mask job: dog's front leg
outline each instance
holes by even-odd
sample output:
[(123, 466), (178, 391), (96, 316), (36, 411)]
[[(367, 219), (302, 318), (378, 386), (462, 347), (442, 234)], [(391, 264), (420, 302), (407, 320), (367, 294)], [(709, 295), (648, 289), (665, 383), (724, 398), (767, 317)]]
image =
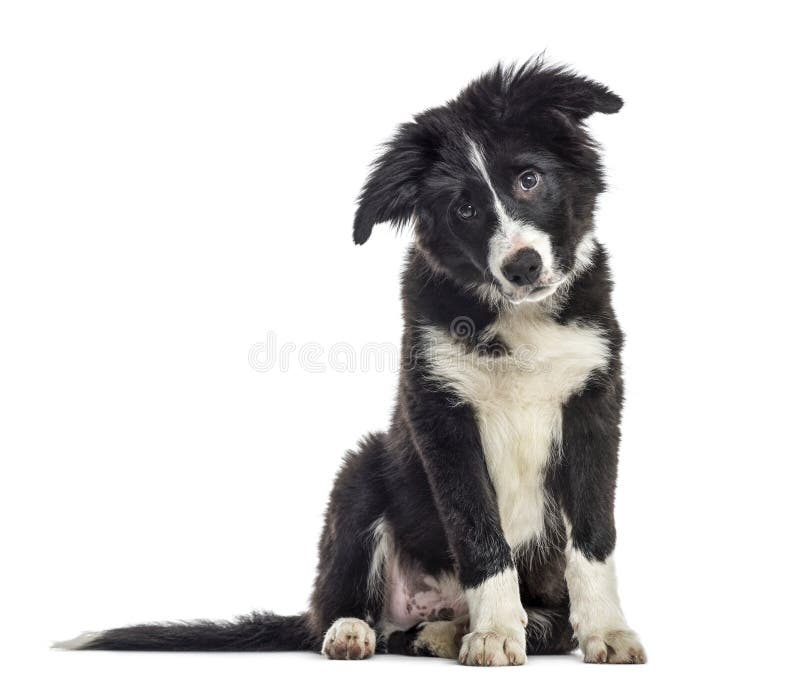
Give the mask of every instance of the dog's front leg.
[(621, 403), (621, 384), (609, 382), (594, 385), (572, 399), (564, 409), (562, 445), (563, 455), (559, 468), (559, 490), (567, 531), (565, 575), (570, 597), (570, 619), (587, 663), (644, 663), (647, 657), (637, 636), (628, 626), (620, 606), (613, 555), (616, 537), (613, 511), (619, 437), (619, 415)]
[(433, 387), (420, 375), (410, 392), (405, 393), (405, 414), (410, 426), (415, 446), (424, 466), (451, 550), (456, 559), (460, 583), (464, 589), (469, 611), (470, 630), (462, 640), (458, 661), (468, 665), (517, 665), (526, 662), (525, 626), (529, 619), (521, 604), (518, 579), (510, 548), (503, 533), (495, 494), (486, 466), (478, 428), (472, 409), (447, 392)]

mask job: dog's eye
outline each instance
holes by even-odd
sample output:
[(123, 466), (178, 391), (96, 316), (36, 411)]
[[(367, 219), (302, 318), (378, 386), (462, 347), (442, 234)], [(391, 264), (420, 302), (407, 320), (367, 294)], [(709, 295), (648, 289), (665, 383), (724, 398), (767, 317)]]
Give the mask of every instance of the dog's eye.
[(473, 218), (476, 216), (477, 212), (474, 206), (469, 203), (467, 203), (460, 206), (457, 210), (459, 217), (464, 220), (468, 220)]
[(539, 176), (536, 172), (529, 170), (522, 173), (519, 177), (519, 183), (522, 190), (529, 191), (536, 187), (539, 182)]

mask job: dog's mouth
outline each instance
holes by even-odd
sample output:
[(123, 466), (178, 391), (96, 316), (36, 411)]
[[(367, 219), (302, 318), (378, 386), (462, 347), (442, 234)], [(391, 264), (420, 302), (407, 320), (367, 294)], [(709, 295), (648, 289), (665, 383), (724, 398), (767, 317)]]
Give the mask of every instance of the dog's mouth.
[(528, 285), (511, 289), (503, 289), (503, 294), (512, 304), (516, 305), (527, 302), (534, 302), (539, 301), (553, 294), (564, 281), (558, 277), (554, 277), (546, 280), (541, 280), (533, 285)]

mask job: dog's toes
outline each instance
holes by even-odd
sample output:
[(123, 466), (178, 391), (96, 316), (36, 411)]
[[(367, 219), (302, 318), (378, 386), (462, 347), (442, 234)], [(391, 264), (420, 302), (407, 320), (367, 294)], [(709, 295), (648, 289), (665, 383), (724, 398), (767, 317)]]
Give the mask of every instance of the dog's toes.
[(526, 660), (524, 632), (521, 637), (518, 632), (498, 631), (475, 631), (464, 636), (459, 654), (459, 662), (464, 665), (477, 666), (511, 666), (524, 664)]
[(368, 658), (374, 654), (376, 642), (375, 631), (363, 620), (356, 618), (340, 618), (333, 623), (326, 633), (321, 653), (331, 659), (347, 659), (354, 660)]
[(643, 647), (636, 634), (628, 629), (615, 629), (592, 633), (582, 643), (582, 648), (584, 655), (584, 661), (588, 663), (639, 664), (644, 664), (647, 660), (646, 654)]

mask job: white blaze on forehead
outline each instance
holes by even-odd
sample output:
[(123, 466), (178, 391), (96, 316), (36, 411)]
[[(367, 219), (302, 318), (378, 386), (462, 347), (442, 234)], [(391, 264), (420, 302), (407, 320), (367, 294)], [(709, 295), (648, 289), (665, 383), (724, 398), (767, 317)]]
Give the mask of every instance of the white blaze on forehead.
[(480, 174), (487, 185), (493, 197), (496, 212), (501, 221), (510, 219), (505, 208), (502, 204), (491, 181), (486, 164), (485, 157), (475, 142), (467, 136), (467, 142), (470, 149), (470, 160)]
[(496, 192), (488, 172), (485, 156), (477, 144), (467, 136), (470, 161), (482, 177), (492, 195), (494, 208), (499, 223), (489, 242), (489, 251), (488, 260), (490, 271), (497, 280), (509, 288), (513, 287), (503, 275), (501, 269), (503, 263), (508, 256), (522, 248), (533, 248), (539, 253), (543, 264), (541, 281), (545, 283), (549, 280), (555, 281), (553, 251), (549, 235), (530, 223), (512, 217)]

